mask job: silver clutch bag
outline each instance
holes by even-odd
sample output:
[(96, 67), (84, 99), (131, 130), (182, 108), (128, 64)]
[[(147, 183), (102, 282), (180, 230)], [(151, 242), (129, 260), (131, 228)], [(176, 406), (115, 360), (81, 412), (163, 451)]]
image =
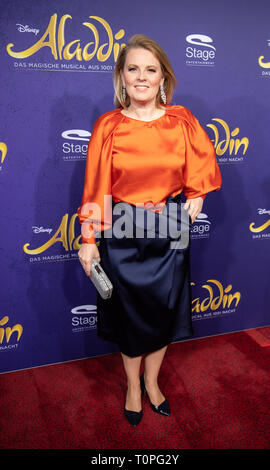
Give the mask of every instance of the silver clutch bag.
[(106, 274), (98, 261), (97, 261), (94, 257), (92, 261), (90, 277), (97, 290), (103, 299), (107, 299), (111, 297), (113, 288), (113, 286), (110, 280)]

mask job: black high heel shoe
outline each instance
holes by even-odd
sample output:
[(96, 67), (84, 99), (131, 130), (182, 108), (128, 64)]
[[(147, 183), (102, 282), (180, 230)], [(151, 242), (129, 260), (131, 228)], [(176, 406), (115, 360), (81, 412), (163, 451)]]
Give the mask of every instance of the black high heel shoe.
[(125, 407), (124, 409), (124, 413), (127, 419), (131, 425), (136, 426), (139, 424), (142, 418), (143, 411), (142, 408), (140, 412), (133, 411), (131, 410), (127, 410)]
[(142, 416), (142, 410), (139, 412), (134, 411), (130, 410), (127, 410), (125, 407), (124, 409), (124, 413), (127, 419), (131, 425), (136, 426), (140, 423)]
[[(166, 399), (159, 405), (153, 405), (150, 400), (150, 402), (152, 410), (158, 413), (166, 416), (170, 416), (170, 408), (169, 403)], [(144, 379), (144, 375), (143, 373), (140, 377), (141, 390), (144, 395), (147, 396), (148, 394), (145, 385)]]

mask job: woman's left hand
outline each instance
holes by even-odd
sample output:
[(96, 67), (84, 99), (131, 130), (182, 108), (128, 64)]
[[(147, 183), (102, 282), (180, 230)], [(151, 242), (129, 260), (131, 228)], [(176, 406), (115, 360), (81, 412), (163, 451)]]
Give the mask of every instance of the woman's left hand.
[(198, 198), (187, 199), (185, 205), (184, 204), (184, 209), (188, 210), (189, 214), (191, 217), (192, 222), (193, 224), (196, 218), (200, 213), (202, 209), (204, 200), (202, 197), (196, 197)]

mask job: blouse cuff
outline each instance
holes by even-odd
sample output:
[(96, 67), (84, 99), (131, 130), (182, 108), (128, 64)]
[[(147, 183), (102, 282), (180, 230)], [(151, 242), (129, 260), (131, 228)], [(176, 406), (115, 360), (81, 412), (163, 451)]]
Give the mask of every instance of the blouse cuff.
[(82, 236), (81, 238), (81, 242), (87, 244), (96, 244), (96, 240), (95, 237), (87, 238), (86, 238)]
[(193, 196), (191, 197), (187, 195), (186, 194), (186, 199), (194, 199), (198, 197), (200, 197), (204, 200), (206, 198), (206, 194), (201, 194), (197, 196)]

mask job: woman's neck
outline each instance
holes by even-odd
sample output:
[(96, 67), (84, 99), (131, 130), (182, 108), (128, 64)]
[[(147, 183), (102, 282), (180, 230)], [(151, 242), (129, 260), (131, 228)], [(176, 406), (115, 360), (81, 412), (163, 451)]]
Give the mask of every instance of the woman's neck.
[(150, 120), (155, 119), (163, 115), (166, 108), (164, 107), (157, 107), (155, 102), (150, 104), (146, 103), (137, 103), (131, 102), (131, 104), (126, 108), (125, 109), (125, 114), (128, 116), (136, 118), (142, 120)]

